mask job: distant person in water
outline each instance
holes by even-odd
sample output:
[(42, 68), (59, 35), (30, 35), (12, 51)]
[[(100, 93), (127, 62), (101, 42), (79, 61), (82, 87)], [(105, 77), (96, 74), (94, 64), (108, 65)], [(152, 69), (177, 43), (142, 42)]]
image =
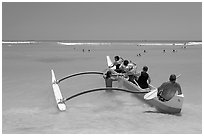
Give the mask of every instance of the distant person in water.
[(148, 69), (148, 67), (146, 66), (144, 66), (142, 72), (141, 72), (137, 81), (138, 85), (143, 89), (147, 88), (150, 86), (148, 84), (152, 83), (151, 82), (151, 80), (149, 74), (147, 73)]
[(164, 82), (159, 88), (158, 86), (158, 91), (157, 95), (159, 100), (164, 101), (168, 101), (172, 98), (173, 98), (177, 91), (179, 96), (181, 94), (182, 94), (181, 88), (180, 84), (176, 82), (176, 76), (177, 75), (174, 74), (170, 75), (169, 80), (168, 82)]
[(111, 71), (107, 71), (107, 72), (103, 74), (103, 76), (105, 80), (106, 87), (112, 87), (112, 83), (113, 81), (117, 81), (117, 76), (115, 79), (113, 76)]
[(124, 61), (122, 57), (116, 56), (115, 55), (113, 65), (108, 68), (111, 68), (115, 66), (116, 66), (116, 67), (115, 71), (119, 73), (121, 73), (120, 66), (123, 62)]

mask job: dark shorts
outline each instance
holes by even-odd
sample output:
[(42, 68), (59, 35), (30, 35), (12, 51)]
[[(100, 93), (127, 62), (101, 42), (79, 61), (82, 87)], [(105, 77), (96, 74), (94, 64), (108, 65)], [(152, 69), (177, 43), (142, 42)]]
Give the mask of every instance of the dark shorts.
[(158, 93), (157, 96), (159, 100), (165, 102), (170, 100), (168, 100), (162, 97), (160, 93)]

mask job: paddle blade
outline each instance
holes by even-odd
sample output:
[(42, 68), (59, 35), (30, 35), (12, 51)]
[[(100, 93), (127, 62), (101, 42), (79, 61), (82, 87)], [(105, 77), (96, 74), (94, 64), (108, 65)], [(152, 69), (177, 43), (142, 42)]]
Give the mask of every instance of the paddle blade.
[(157, 97), (157, 89), (154, 89), (154, 90), (144, 95), (144, 99), (147, 100), (153, 99), (153, 98)]
[[(157, 97), (157, 94), (158, 90), (156, 89), (150, 92), (145, 95), (144, 94), (144, 99), (147, 100), (153, 99), (153, 98)], [(180, 73), (176, 78), (178, 79), (181, 75)]]

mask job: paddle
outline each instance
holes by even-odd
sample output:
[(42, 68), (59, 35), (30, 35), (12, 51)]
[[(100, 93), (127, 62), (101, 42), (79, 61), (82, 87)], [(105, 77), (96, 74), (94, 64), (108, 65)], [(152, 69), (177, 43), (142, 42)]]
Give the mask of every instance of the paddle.
[(147, 100), (149, 100), (155, 98), (157, 95), (157, 90), (158, 92), (157, 88), (152, 91), (144, 95), (144, 99)]
[[(157, 88), (152, 91), (144, 95), (144, 99), (147, 100), (153, 99), (153, 98), (157, 97), (157, 92), (158, 92)], [(178, 79), (181, 75), (180, 73), (176, 78)]]

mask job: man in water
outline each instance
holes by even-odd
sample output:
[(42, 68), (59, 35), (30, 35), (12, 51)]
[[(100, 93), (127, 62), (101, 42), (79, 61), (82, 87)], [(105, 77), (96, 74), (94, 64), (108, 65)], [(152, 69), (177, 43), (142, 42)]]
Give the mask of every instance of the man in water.
[(113, 76), (111, 71), (107, 71), (107, 72), (103, 74), (103, 76), (105, 80), (106, 87), (112, 87), (112, 83), (113, 81), (117, 81), (118, 76), (117, 74), (115, 78), (113, 77), (114, 75)]
[(169, 80), (168, 82), (164, 82), (158, 89), (158, 91), (157, 95), (159, 99), (159, 100), (164, 101), (168, 101), (172, 98), (173, 98), (177, 91), (178, 91), (178, 95), (182, 94), (181, 88), (180, 84), (176, 82), (176, 76), (177, 75), (173, 74), (171, 76), (170, 74)]

